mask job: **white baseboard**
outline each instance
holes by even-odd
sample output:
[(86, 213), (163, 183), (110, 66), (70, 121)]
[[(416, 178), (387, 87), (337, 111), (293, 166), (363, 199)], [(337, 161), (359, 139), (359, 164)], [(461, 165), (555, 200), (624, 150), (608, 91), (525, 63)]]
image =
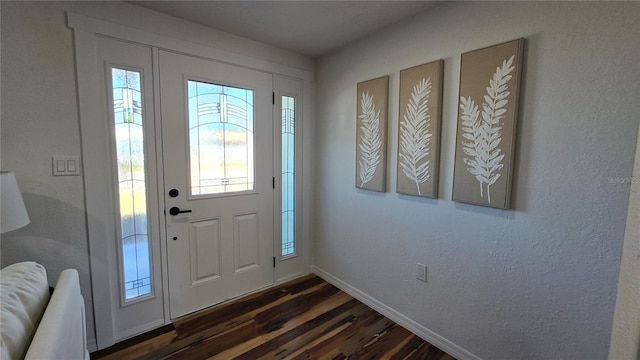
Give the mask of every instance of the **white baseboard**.
[(276, 285), (284, 283), (295, 279), (303, 276), (307, 274), (308, 272), (307, 273), (301, 272), (297, 272), (297, 273), (283, 277), (284, 278), (277, 279), (274, 285)]
[(160, 327), (165, 325), (164, 318), (162, 319), (156, 320), (149, 323), (145, 324), (139, 326), (116, 334), (116, 343), (127, 339), (144, 333)]
[(317, 266), (313, 265), (311, 268), (312, 272), (325, 280), (378, 312), (428, 342), (450, 355), (460, 360), (481, 360), (480, 358), (468, 351), (434, 332), (374, 298)]
[(90, 353), (93, 352), (97, 351), (97, 344), (96, 339), (88, 339), (87, 342), (87, 349)]

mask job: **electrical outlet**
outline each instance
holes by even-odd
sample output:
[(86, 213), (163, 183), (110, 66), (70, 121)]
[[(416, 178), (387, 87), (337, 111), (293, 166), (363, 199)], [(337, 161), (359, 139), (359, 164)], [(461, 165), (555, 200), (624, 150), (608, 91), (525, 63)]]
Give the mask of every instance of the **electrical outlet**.
[(427, 282), (427, 268), (425, 264), (417, 263), (416, 272), (416, 278), (424, 282)]

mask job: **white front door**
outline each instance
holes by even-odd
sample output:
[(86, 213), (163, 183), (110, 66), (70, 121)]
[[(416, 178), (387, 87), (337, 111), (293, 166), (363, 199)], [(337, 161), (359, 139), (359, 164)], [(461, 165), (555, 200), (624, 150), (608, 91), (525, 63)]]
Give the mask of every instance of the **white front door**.
[(170, 316), (175, 318), (270, 285), (274, 284), (273, 251), (273, 163), (272, 74), (160, 50), (159, 55), (166, 222)]

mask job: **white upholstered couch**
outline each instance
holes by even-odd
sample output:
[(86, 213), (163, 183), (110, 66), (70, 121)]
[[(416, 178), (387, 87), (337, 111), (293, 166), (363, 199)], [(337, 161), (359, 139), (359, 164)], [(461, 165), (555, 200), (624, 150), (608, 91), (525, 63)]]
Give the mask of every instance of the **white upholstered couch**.
[(90, 359), (87, 349), (84, 301), (80, 292), (78, 273), (73, 269), (64, 270), (60, 275), (52, 295), (50, 295), (46, 272), (43, 266), (34, 262), (22, 262), (5, 267), (0, 272), (0, 310), (0, 360), (27, 359)]

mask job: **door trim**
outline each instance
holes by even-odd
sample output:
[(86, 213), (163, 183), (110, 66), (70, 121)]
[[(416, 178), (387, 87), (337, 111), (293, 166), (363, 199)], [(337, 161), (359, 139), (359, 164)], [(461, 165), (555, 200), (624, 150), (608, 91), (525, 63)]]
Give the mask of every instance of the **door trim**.
[[(275, 283), (282, 283), (304, 274), (305, 267), (303, 265), (305, 260), (303, 255), (307, 253), (303, 239), (303, 221), (305, 213), (302, 193), (303, 185), (303, 135), (305, 130), (304, 121), (305, 103), (304, 99), (303, 82), (299, 79), (274, 74), (274, 107), (273, 111), (274, 115), (273, 147), (274, 151), (274, 176), (281, 181), (275, 181), (274, 192), (274, 215), (277, 219), (274, 223), (274, 255), (276, 260), (275, 273)], [(296, 171), (294, 179), (295, 187), (294, 207), (295, 211), (294, 225), (295, 247), (295, 254), (282, 256), (282, 223), (280, 219), (282, 207), (282, 175), (282, 127), (275, 124), (280, 122), (282, 117), (282, 96), (289, 96), (294, 97), (296, 102), (295, 126), (295, 167)]]
[[(78, 114), (80, 126), (85, 205), (92, 290), (93, 312), (95, 321), (96, 349), (102, 349), (114, 344), (117, 339), (123, 339), (170, 322), (167, 305), (159, 318), (165, 319), (116, 331), (115, 315), (121, 305), (112, 299), (111, 292), (119, 288), (116, 255), (109, 239), (115, 239), (115, 211), (111, 202), (113, 191), (109, 176), (105, 175), (111, 165), (108, 141), (103, 136), (108, 131), (103, 97), (99, 87), (99, 72), (104, 70), (98, 66), (97, 37), (104, 36), (120, 40), (138, 43), (152, 48), (152, 60), (154, 64), (154, 106), (156, 121), (160, 115), (158, 98), (159, 90), (159, 71), (157, 65), (159, 49), (198, 56), (217, 61), (301, 79), (304, 83), (306, 104), (310, 103), (314, 77), (313, 72), (255, 57), (240, 54), (107, 21), (67, 12), (67, 26), (73, 30), (78, 98)], [(161, 266), (164, 300), (168, 299), (167, 276), (166, 230), (161, 226)], [(312, 216), (308, 211), (303, 219), (304, 243), (309, 243)], [(157, 180), (159, 207), (164, 208), (164, 179), (160, 175)], [(307, 162), (305, 177), (311, 173), (310, 162), (313, 151), (304, 151)], [(161, 151), (156, 151), (158, 175), (163, 173)], [(311, 185), (300, 191), (301, 197), (312, 199)], [(305, 250), (303, 272), (308, 272), (309, 253)], [(307, 105), (303, 118), (311, 119), (311, 107)], [(312, 133), (307, 132), (304, 139), (312, 139)], [(156, 127), (156, 140), (161, 137)], [(93, 330), (88, 329), (90, 342)]]
[(198, 56), (230, 64), (273, 73), (281, 74), (309, 81), (314, 81), (314, 73), (306, 70), (273, 62), (254, 57), (231, 52), (220, 48), (216, 48), (158, 34), (110, 22), (73, 13), (67, 11), (67, 20), (68, 26), (76, 31), (86, 32), (90, 34), (100, 34), (120, 39), (127, 40), (159, 48), (164, 50)]

